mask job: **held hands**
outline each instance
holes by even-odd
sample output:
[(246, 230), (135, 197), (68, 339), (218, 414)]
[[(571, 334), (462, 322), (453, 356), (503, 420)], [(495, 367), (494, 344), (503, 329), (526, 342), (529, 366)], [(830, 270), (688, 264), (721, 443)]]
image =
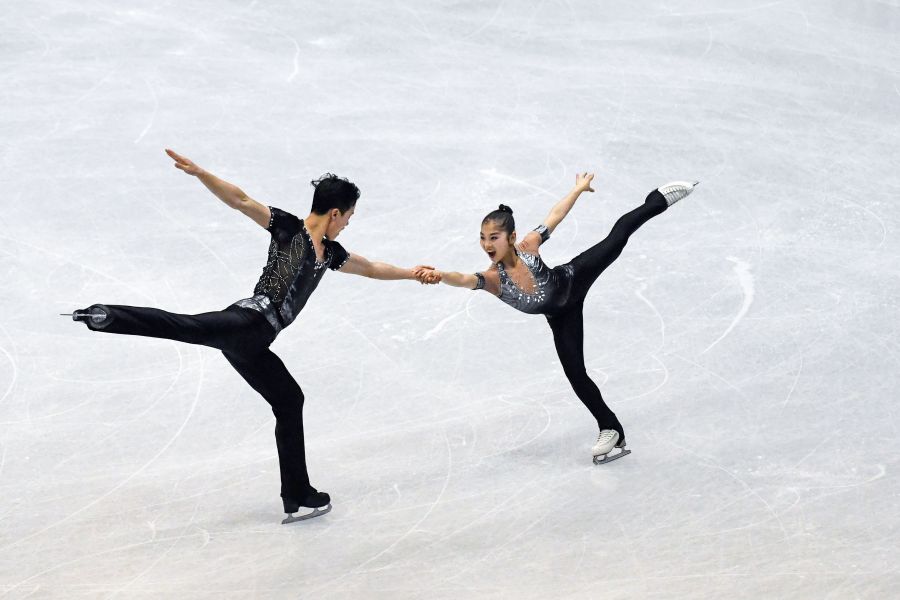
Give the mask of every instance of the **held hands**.
[(575, 190), (579, 192), (594, 192), (595, 190), (591, 187), (591, 183), (594, 177), (593, 173), (584, 172), (576, 175), (576, 179)]
[(198, 176), (204, 173), (204, 170), (191, 161), (191, 160), (176, 153), (170, 149), (166, 149), (165, 151), (175, 162), (174, 166), (179, 169), (190, 175)]
[(422, 284), (436, 284), (441, 282), (442, 276), (441, 272), (434, 269), (434, 267), (429, 266), (419, 265), (413, 269), (413, 273), (417, 281), (418, 281)]

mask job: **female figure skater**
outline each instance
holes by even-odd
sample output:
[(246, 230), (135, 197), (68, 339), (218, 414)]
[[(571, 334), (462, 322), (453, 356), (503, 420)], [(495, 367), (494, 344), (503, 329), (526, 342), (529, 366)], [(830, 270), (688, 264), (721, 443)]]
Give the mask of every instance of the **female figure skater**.
[[(592, 451), (596, 465), (608, 462), (628, 454), (623, 427), (615, 415), (605, 403), (597, 386), (586, 373), (583, 350), (583, 304), (590, 287), (599, 276), (621, 253), (631, 235), (646, 222), (692, 192), (698, 182), (672, 182), (651, 192), (642, 205), (627, 213), (618, 220), (606, 238), (565, 264), (551, 268), (544, 263), (539, 254), (540, 247), (569, 212), (582, 192), (594, 192), (590, 185), (594, 174), (584, 173), (576, 176), (576, 185), (569, 194), (554, 206), (542, 224), (529, 233), (518, 243), (512, 209), (503, 205), (485, 217), (481, 226), (480, 244), (492, 262), (487, 270), (470, 274), (437, 271), (426, 267), (416, 267), (416, 277), (423, 283), (441, 282), (456, 287), (486, 290), (517, 310), (532, 314), (543, 314), (549, 323), (557, 352), (565, 373), (575, 392), (597, 421), (600, 432)], [(620, 452), (610, 457), (613, 448), (620, 448)]]
[[(287, 523), (319, 516), (331, 510), (330, 496), (311, 487), (306, 465), (302, 412), (304, 400), (303, 392), (280, 359), (268, 348), (276, 336), (296, 318), (328, 269), (384, 280), (415, 279), (414, 271), (368, 260), (360, 255), (348, 253), (335, 239), (348, 224), (359, 197), (358, 187), (347, 180), (328, 173), (311, 184), (315, 187), (311, 211), (304, 220), (285, 211), (259, 203), (237, 187), (214, 176), (186, 158), (166, 149), (178, 169), (198, 178), (208, 189), (228, 206), (241, 212), (271, 234), (267, 262), (251, 297), (235, 302), (223, 310), (193, 315), (176, 314), (154, 308), (96, 304), (71, 314), (73, 320), (82, 321), (93, 331), (163, 338), (213, 347), (221, 351), (232, 366), (271, 406), (276, 419), (275, 435), (281, 476), (281, 494)], [(312, 512), (294, 517), (301, 507), (311, 508)]]

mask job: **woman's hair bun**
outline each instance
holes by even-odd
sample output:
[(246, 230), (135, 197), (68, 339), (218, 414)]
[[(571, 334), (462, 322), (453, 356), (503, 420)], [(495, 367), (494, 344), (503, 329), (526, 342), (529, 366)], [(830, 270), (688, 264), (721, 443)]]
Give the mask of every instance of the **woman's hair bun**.
[(509, 207), (505, 205), (501, 204), (500, 203), (498, 210), (504, 212), (511, 214), (513, 214), (513, 210)]

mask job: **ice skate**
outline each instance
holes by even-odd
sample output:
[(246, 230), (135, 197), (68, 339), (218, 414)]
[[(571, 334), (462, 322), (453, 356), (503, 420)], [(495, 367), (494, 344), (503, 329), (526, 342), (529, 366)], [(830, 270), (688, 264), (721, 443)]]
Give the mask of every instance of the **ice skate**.
[[(592, 450), (594, 464), (598, 465), (610, 462), (631, 453), (630, 450), (625, 449), (626, 444), (624, 439), (620, 442), (620, 435), (616, 430), (605, 429), (600, 431), (597, 441)], [(610, 453), (615, 449), (621, 450), (610, 457)]]
[[(283, 499), (284, 511), (288, 515), (282, 522), (282, 524), (287, 524), (299, 521), (308, 520), (326, 514), (331, 511), (332, 507), (329, 494), (323, 492), (313, 491), (300, 501), (296, 501), (289, 499)], [(303, 510), (304, 514), (294, 515), (303, 509), (313, 509), (310, 511)]]
[(97, 304), (85, 309), (76, 310), (72, 313), (61, 313), (61, 316), (71, 316), (73, 321), (82, 321), (87, 324), (89, 322), (96, 326), (106, 325), (110, 319), (109, 309), (106, 306)]
[(668, 206), (670, 206), (689, 195), (700, 182), (675, 181), (665, 184), (657, 189), (664, 197)]

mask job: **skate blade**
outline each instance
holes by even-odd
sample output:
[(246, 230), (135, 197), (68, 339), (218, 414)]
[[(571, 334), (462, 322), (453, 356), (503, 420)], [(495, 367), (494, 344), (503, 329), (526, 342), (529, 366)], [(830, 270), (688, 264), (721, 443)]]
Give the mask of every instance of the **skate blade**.
[(620, 452), (619, 452), (614, 455), (609, 454), (601, 456), (595, 456), (593, 459), (593, 463), (596, 465), (600, 465), (608, 463), (614, 461), (627, 455), (631, 453), (631, 450), (626, 449), (623, 447)]
[(332, 509), (332, 505), (328, 504), (327, 506), (320, 508), (314, 508), (312, 512), (304, 515), (296, 516), (293, 514), (289, 514), (280, 524), (289, 524), (295, 522), (307, 520), (329, 513)]

